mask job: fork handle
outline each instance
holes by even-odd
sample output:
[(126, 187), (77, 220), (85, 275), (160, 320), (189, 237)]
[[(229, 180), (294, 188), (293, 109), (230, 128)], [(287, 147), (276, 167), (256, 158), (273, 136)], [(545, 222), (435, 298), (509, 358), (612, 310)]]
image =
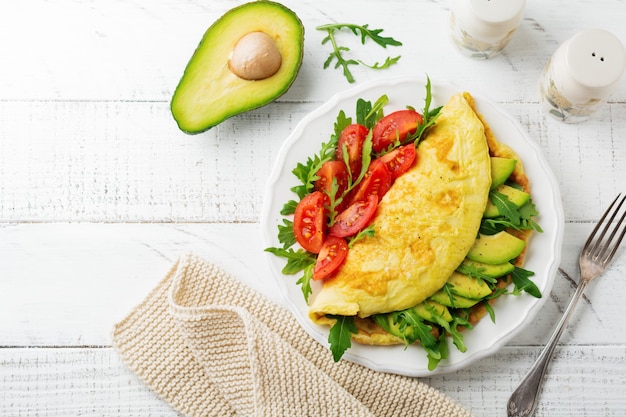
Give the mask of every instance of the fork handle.
[(527, 417), (532, 415), (536, 406), (538, 394), (542, 384), (547, 367), (551, 359), (554, 350), (574, 310), (576, 305), (584, 291), (588, 281), (581, 278), (575, 291), (562, 317), (543, 350), (533, 365), (516, 390), (512, 394), (507, 405), (508, 413), (508, 417)]

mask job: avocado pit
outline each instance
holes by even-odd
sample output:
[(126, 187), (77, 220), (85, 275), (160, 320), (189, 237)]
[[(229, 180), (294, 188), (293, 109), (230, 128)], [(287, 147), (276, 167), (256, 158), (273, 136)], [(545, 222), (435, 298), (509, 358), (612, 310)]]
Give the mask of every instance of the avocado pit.
[(276, 73), (280, 68), (282, 63), (282, 57), (273, 39), (266, 33), (259, 31), (255, 31), (245, 35), (238, 40), (234, 47), (228, 64), (230, 71), (239, 77), (246, 80), (262, 80), (270, 77)]

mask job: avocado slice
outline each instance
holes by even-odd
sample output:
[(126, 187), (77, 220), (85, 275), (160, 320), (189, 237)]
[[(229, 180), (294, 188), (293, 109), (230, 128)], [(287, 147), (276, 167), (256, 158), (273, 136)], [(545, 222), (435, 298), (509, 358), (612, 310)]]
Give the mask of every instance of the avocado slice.
[(208, 28), (186, 67), (172, 98), (170, 106), (173, 117), (182, 131), (191, 134), (200, 133), (235, 115), (266, 105), (286, 92), (296, 78), (302, 62), (304, 41), (304, 27), (296, 14), (281, 4), (269, 1), (253, 1), (231, 9)]
[(437, 302), (445, 306), (452, 308), (470, 308), (482, 300), (477, 299), (473, 299), (461, 296), (457, 294), (450, 294), (442, 289), (430, 296), (430, 300)]
[[(491, 191), (499, 193), (503, 195), (512, 203), (518, 208), (520, 208), (526, 204), (530, 199), (530, 195), (524, 191), (510, 186), (505, 184), (503, 184)], [(496, 205), (490, 199), (487, 204), (486, 208), (483, 214), (483, 217), (488, 218), (494, 218), (502, 215)]]
[[(412, 308), (398, 312), (394, 312), (382, 314), (377, 314), (372, 316), (376, 324), (377, 324), (388, 333), (403, 340), (408, 345), (413, 343), (419, 339), (421, 331), (430, 331), (431, 327), (423, 322), (423, 320)], [(406, 315), (406, 319), (400, 319), (400, 315)], [(416, 325), (420, 327), (420, 329), (416, 329)]]
[(489, 264), (473, 261), (466, 258), (457, 269), (458, 272), (468, 275), (473, 271), (487, 277), (496, 278), (509, 274), (515, 269), (515, 266), (509, 262), (507, 262), (500, 264)]
[(509, 177), (513, 173), (517, 161), (513, 159), (508, 158), (496, 157), (491, 157), (491, 179), (492, 181), (490, 189), (492, 190), (505, 183)]
[(414, 312), (423, 319), (431, 322), (436, 323), (435, 314), (443, 319), (448, 322), (451, 322), (453, 319), (447, 307), (442, 304), (436, 302), (432, 300), (426, 300), (421, 303), (413, 307)]
[(492, 292), (488, 285), (484, 281), (455, 271), (447, 280), (447, 284), (450, 284), (450, 289), (454, 294), (471, 299), (481, 299), (487, 296)]
[(476, 240), (474, 244), (470, 249), (466, 256), (469, 260), (491, 264), (502, 264), (515, 258), (521, 254), (525, 247), (525, 241), (514, 236), (505, 231), (502, 231), (493, 235), (480, 235)]

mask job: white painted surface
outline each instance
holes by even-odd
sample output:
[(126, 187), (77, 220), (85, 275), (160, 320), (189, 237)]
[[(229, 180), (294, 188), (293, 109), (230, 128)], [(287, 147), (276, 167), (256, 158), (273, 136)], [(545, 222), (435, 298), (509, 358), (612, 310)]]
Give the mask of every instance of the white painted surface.
[[(577, 253), (601, 213), (618, 191), (626, 191), (626, 80), (622, 82), (602, 112), (582, 125), (563, 125), (546, 116), (540, 109), (537, 82), (541, 69), (558, 45), (576, 32), (589, 27), (602, 27), (626, 42), (626, 4), (619, 0), (528, 2), (525, 18), (503, 55), (489, 61), (473, 61), (456, 53), (446, 34), (447, 1), (285, 1), (303, 20), (306, 32), (304, 64), (293, 87), (275, 103), (228, 120), (206, 133), (190, 137), (178, 131), (167, 106), (184, 66), (207, 27), (225, 11), (241, 2), (222, 0), (201, 3), (169, 0), (111, 1), (31, 0), (0, 3), (0, 416), (176, 416), (169, 406), (157, 398), (122, 364), (110, 344), (110, 328), (148, 293), (179, 255), (193, 250), (281, 303), (280, 296), (267, 271), (258, 225), (265, 181), (283, 140), (302, 117), (335, 93), (350, 87), (338, 71), (321, 69), (328, 51), (316, 26), (334, 21), (369, 24), (404, 42), (402, 47), (380, 53), (403, 55), (398, 65), (382, 73), (353, 67), (357, 83), (383, 76), (428, 73), (433, 80), (449, 81), (470, 92), (491, 98), (516, 118), (540, 144), (560, 184), (566, 220), (562, 265), (550, 297), (537, 318), (499, 353), (457, 373), (423, 379), (480, 416), (504, 416), (506, 399), (533, 361), (564, 308), (577, 280)], [(622, 249), (611, 268), (589, 288), (560, 344), (544, 387), (537, 416), (622, 416), (626, 414), (626, 335), (623, 329), (626, 258)]]

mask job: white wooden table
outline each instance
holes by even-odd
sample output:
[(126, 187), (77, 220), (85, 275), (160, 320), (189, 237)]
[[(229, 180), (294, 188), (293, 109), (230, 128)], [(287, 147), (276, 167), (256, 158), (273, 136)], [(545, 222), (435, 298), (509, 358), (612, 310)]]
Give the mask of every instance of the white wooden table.
[[(282, 142), (302, 117), (348, 85), (339, 71), (321, 69), (328, 52), (316, 25), (333, 22), (367, 23), (402, 41), (400, 64), (382, 73), (354, 67), (357, 82), (395, 75), (428, 73), (435, 82), (450, 81), (471, 92), (491, 98), (518, 120), (542, 148), (560, 184), (566, 220), (561, 268), (543, 309), (528, 327), (496, 354), (456, 373), (423, 379), (480, 416), (504, 416), (507, 398), (538, 354), (574, 290), (577, 274), (577, 255), (584, 238), (617, 192), (626, 190), (626, 82), (622, 82), (606, 107), (592, 121), (568, 126), (546, 116), (540, 109), (537, 82), (544, 65), (557, 46), (582, 28), (604, 27), (626, 42), (626, 4), (625, 0), (554, 1), (528, 0), (524, 21), (503, 55), (489, 61), (475, 61), (457, 54), (447, 37), (448, 1), (284, 0), (302, 19), (306, 32), (304, 62), (293, 88), (275, 103), (231, 119), (198, 137), (179, 132), (169, 112), (169, 100), (187, 61), (209, 24), (240, 1), (122, 0), (29, 0), (0, 3), (0, 416), (173, 416), (178, 415), (122, 364), (110, 341), (111, 326), (147, 295), (180, 254), (191, 251), (209, 259), (280, 303), (280, 296), (266, 265), (259, 222), (265, 182)], [(626, 335), (623, 316), (626, 312), (626, 251), (622, 250), (610, 269), (589, 288), (555, 354), (536, 415), (544, 416), (626, 416)]]

